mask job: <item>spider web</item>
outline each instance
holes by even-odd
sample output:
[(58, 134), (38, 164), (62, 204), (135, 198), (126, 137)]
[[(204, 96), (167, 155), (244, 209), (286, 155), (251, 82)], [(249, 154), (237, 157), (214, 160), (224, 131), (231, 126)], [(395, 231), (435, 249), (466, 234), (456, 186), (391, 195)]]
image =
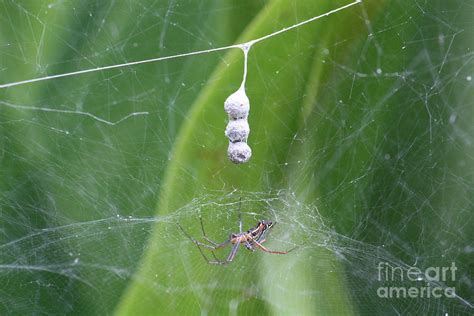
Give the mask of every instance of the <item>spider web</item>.
[[(125, 302), (133, 299), (145, 307), (160, 303), (178, 309), (181, 305), (198, 306), (202, 315), (224, 306), (229, 314), (262, 313), (383, 314), (473, 314), (472, 256), (473, 164), (472, 146), (473, 6), (467, 1), (388, 1), (376, 15), (369, 8), (372, 3), (328, 2), (318, 12), (301, 12), (296, 4), (288, 13), (293, 23), (284, 24), (275, 16), (274, 26), (249, 51), (247, 91), (251, 102), (250, 141), (258, 152), (259, 143), (279, 136), (260, 127), (266, 119), (282, 123), (279, 110), (307, 102), (313, 92), (321, 94), (306, 110), (305, 122), (297, 127), (285, 126), (287, 147), (274, 146), (266, 156), (259, 189), (250, 191), (238, 186), (245, 169), (228, 164), (213, 176), (218, 179), (225, 170), (235, 168), (235, 184), (220, 180), (220, 189), (202, 184), (201, 194), (188, 198), (185, 188), (176, 193), (183, 205), (156, 212), (156, 204), (164, 187), (165, 170), (174, 160), (173, 149), (182, 127), (188, 123), (193, 104), (207, 84), (228, 79), (225, 74), (211, 75), (219, 64), (243, 69), (242, 60), (228, 57), (242, 33), (258, 12), (268, 12), (271, 3), (260, 1), (131, 1), (35, 2), (31, 4), (2, 0), (0, 19), (0, 108), (2, 179), (0, 227), (0, 314), (106, 314), (128, 311)], [(210, 238), (219, 243), (238, 230), (238, 212), (242, 212), (244, 230), (264, 218), (278, 222), (264, 245), (273, 250), (298, 249), (284, 257), (241, 249), (233, 263), (224, 267), (208, 266), (196, 248), (176, 227), (177, 221), (196, 238), (200, 237), (200, 215)], [(292, 99), (281, 93), (277, 81), (281, 73), (292, 74), (282, 82), (304, 87), (310, 80), (304, 70), (292, 65), (315, 50), (327, 69), (317, 87), (298, 92)], [(376, 291), (385, 286), (404, 288), (456, 288), (455, 297), (382, 298)], [(349, 16), (357, 22), (352, 33), (331, 28), (335, 40), (328, 46), (322, 41), (308, 41), (302, 30), (316, 30), (328, 18), (343, 24)], [(414, 282), (405, 277), (411, 268), (448, 267), (453, 261), (458, 268), (455, 280), (432, 280), (420, 273)], [(379, 263), (399, 268), (405, 279), (379, 280)], [(155, 275), (142, 268), (149, 253), (157, 254), (160, 265)], [(225, 112), (221, 122), (206, 121), (202, 129), (211, 133), (220, 129), (224, 144)], [(277, 101), (256, 103), (258, 93), (275, 93)], [(226, 96), (240, 87), (241, 71), (232, 86), (221, 88)], [(138, 299), (132, 292), (138, 285), (149, 292)], [(258, 117), (258, 107), (266, 107), (273, 116)], [(192, 173), (188, 166), (180, 165), (178, 171)], [(230, 248), (215, 253), (225, 259)], [(347, 54), (347, 43), (359, 39)], [(191, 142), (200, 147), (203, 139), (196, 138)], [(270, 45), (279, 45), (281, 55)]]

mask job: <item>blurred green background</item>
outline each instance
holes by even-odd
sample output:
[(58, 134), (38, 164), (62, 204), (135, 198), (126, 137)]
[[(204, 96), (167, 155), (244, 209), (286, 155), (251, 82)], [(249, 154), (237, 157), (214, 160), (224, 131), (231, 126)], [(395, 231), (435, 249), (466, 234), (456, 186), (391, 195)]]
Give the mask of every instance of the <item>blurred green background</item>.
[[(0, 89), (0, 285), (0, 315), (51, 314), (121, 315), (186, 314), (473, 314), (474, 151), (473, 64), (474, 7), (466, 0), (440, 1), (367, 0), (352, 7), (255, 44), (250, 51), (246, 89), (251, 105), (249, 142), (254, 154), (248, 165), (232, 165), (226, 158), (224, 99), (239, 88), (243, 69), (243, 53), (233, 49), (99, 71)], [(221, 47), (258, 38), (350, 3), (346, 1), (309, 0), (109, 1), (22, 1), (0, 0), (0, 85), (45, 76)], [(270, 249), (284, 250), (299, 244), (300, 249), (284, 257), (241, 249), (233, 263), (224, 267), (207, 265), (194, 245), (174, 225), (178, 221), (194, 236), (200, 236), (199, 215), (203, 217), (209, 237), (221, 242), (238, 229), (237, 215), (242, 210), (245, 230), (263, 218), (279, 221), (267, 242)], [(458, 269), (455, 280), (439, 283), (402, 281), (395, 286), (455, 286), (457, 298), (379, 299), (378, 295), (377, 263), (386, 262), (406, 269), (450, 266), (454, 261)], [(225, 258), (229, 248), (218, 255)]]

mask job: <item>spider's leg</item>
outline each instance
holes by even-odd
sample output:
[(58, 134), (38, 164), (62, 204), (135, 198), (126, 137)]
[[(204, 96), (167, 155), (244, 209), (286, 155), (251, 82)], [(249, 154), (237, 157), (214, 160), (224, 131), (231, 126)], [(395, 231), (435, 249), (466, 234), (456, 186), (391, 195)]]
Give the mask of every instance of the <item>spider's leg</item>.
[[(215, 243), (214, 242), (215, 246), (210, 246), (196, 240), (187, 233), (179, 223), (176, 223), (183, 233), (197, 246), (200, 253), (204, 260), (210, 264), (220, 264), (227, 263), (226, 261), (222, 261), (218, 259), (214, 252), (214, 250), (224, 247), (230, 243), (230, 241), (226, 241), (219, 244)], [(210, 250), (213, 257), (215, 261), (213, 261), (209, 260), (202, 250), (201, 246), (205, 247)], [(222, 262), (224, 263), (219, 263)]]
[[(189, 235), (179, 223), (176, 223), (177, 225), (184, 234), (194, 243), (199, 247), (200, 246), (202, 246), (206, 248), (211, 250), (215, 250), (217, 248), (214, 246), (208, 245), (201, 242), (195, 239)], [(222, 245), (221, 247), (223, 247)]]
[(219, 244), (215, 244), (214, 249), (210, 250), (211, 253), (213, 257), (217, 262), (221, 262), (221, 260), (217, 258), (217, 257), (214, 252), (216, 250), (224, 247), (228, 245), (231, 242), (228, 240), (224, 242)]
[(227, 245), (229, 241), (227, 241), (220, 243), (220, 244), (214, 241), (213, 241), (206, 235), (202, 219), (201, 215), (200, 218), (200, 222), (201, 228), (203, 235), (203, 239), (205, 240), (214, 246), (214, 249), (218, 249), (227, 246)]
[(231, 262), (234, 258), (238, 250), (240, 245), (240, 241), (237, 241), (233, 246), (231, 251), (227, 259), (227, 262)]
[(208, 238), (205, 232), (205, 231), (202, 218), (203, 217), (199, 216), (201, 228), (204, 239), (210, 243), (214, 245), (218, 244), (214, 242)]
[(295, 247), (287, 251), (276, 251), (270, 250), (265, 247), (255, 240), (254, 241), (256, 246), (260, 248), (262, 250), (268, 253), (275, 254), (287, 254), (296, 249), (298, 247)]
[(208, 261), (209, 264), (221, 265), (225, 265), (228, 264), (233, 261), (234, 258), (239, 248), (240, 242), (238, 242), (232, 246), (232, 249), (228, 257), (225, 261), (222, 261), (216, 258), (216, 261)]
[(239, 232), (241, 235), (242, 231), (242, 218), (241, 207), (242, 199), (240, 196), (239, 203), (239, 210), (238, 214), (239, 218)]

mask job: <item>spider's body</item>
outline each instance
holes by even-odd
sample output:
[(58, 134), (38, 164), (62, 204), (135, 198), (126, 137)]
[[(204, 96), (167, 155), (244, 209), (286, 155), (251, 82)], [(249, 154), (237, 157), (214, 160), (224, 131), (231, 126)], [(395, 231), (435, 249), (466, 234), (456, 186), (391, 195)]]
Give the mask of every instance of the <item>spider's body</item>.
[[(178, 224), (179, 227), (183, 232), (192, 242), (196, 244), (203, 258), (210, 264), (228, 264), (233, 260), (241, 244), (245, 246), (248, 250), (255, 251), (256, 247), (268, 253), (275, 254), (286, 254), (295, 249), (295, 248), (288, 251), (273, 251), (266, 248), (261, 244), (266, 241), (266, 236), (270, 230), (274, 226), (274, 222), (270, 221), (259, 221), (256, 226), (243, 233), (242, 230), (242, 222), (239, 220), (240, 228), (240, 233), (232, 233), (227, 240), (221, 243), (217, 243), (211, 240), (206, 236), (203, 224), (200, 217), (201, 226), (204, 240), (210, 244), (206, 244), (198, 241), (193, 238)], [(232, 246), (231, 252), (225, 261), (221, 261), (215, 256), (214, 251), (228, 245), (231, 244)], [(210, 250), (215, 260), (213, 261), (208, 259), (200, 247), (202, 246)]]
[(254, 251), (255, 249), (255, 241), (259, 243), (263, 243), (265, 241), (265, 237), (272, 227), (273, 227), (274, 223), (270, 221), (259, 221), (256, 226), (252, 228), (245, 232), (236, 234), (234, 233), (230, 235), (229, 240), (231, 244), (237, 244), (237, 243), (245, 245), (247, 249)]

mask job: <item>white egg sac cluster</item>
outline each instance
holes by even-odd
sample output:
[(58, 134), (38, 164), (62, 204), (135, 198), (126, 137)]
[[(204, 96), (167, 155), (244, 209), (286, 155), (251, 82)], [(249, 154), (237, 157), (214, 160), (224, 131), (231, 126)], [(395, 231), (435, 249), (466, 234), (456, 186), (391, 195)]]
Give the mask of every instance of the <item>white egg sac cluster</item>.
[(249, 114), (250, 106), (249, 100), (243, 88), (242, 88), (229, 96), (225, 101), (224, 108), (230, 118), (225, 131), (225, 135), (229, 138), (228, 156), (231, 161), (238, 164), (247, 162), (250, 158), (252, 153), (250, 148), (247, 143), (247, 139), (250, 132), (249, 125), (247, 119)]

